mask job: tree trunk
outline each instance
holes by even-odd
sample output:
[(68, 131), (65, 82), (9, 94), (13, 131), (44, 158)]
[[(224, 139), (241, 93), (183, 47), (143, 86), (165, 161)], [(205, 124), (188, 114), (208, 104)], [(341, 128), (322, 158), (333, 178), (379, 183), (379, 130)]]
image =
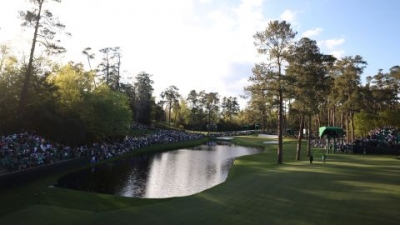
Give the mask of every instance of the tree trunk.
[[(92, 68), (90, 61), (90, 57), (91, 56), (87, 55), (87, 59), (89, 67), (91, 72), (93, 71)], [(94, 88), (96, 88), (96, 76), (94, 76), (93, 80)]]
[(296, 150), (296, 160), (300, 160), (302, 140), (303, 138), (304, 121), (304, 116), (305, 115), (301, 114), (299, 119), (300, 119), (299, 131), (298, 136), (298, 140)]
[(328, 121), (327, 125), (330, 126), (331, 124), (331, 109), (327, 109), (327, 121)]
[(333, 105), (332, 114), (332, 125), (335, 126), (336, 124), (335, 125), (336, 111), (336, 107), (337, 106)]
[(350, 139), (349, 136), (350, 138), (349, 129), (349, 124), (348, 117), (347, 115), (345, 119), (346, 129), (346, 140), (349, 144), (350, 141), (348, 140)]
[(208, 136), (210, 135), (211, 123), (210, 125), (211, 117), (211, 108), (208, 113)]
[(109, 68), (110, 70), (109, 59), (108, 52), (107, 50), (106, 57), (106, 84), (109, 85), (110, 85), (109, 76), (110, 78), (110, 73)]
[(266, 118), (266, 114), (264, 110), (261, 115), (261, 122), (260, 127), (261, 125), (261, 131), (264, 132), (265, 132), (265, 125), (266, 121), (265, 123)]
[(287, 118), (287, 122), (288, 120), (287, 125), (289, 124), (290, 127), (289, 128), (292, 126), (292, 121), (293, 123), (292, 118), (290, 111), (291, 107), (291, 102), (289, 97), (288, 104), (288, 111), (289, 111), (287, 115), (288, 115)]
[(279, 101), (278, 120), (278, 148), (277, 155), (278, 157), (277, 162), (278, 164), (282, 164), (283, 162), (283, 140), (282, 136), (283, 130), (283, 101), (282, 97), (283, 97), (282, 89), (280, 87), (279, 92), (279, 97), (278, 95)]
[(177, 111), (176, 113), (174, 108), (174, 112), (175, 116), (174, 114), (175, 118), (174, 116), (174, 123), (176, 127), (177, 125), (177, 121), (178, 113)]
[(170, 126), (171, 118), (172, 105), (172, 101), (169, 102), (168, 118), (168, 126)]
[[(343, 128), (345, 124), (345, 122), (343, 116), (343, 112), (341, 112), (340, 115), (340, 126)], [(347, 124), (346, 125), (347, 127)]]
[(36, 45), (40, 22), (42, 7), (44, 1), (40, 1), (39, 3), (38, 16), (37, 14), (38, 19), (35, 25), (34, 35), (33, 37), (30, 54), (28, 65), (28, 67), (25, 73), (25, 77), (22, 88), (21, 93), (19, 105), (19, 111), (18, 115), (19, 117), (19, 121), (22, 122), (24, 118), (24, 112), (25, 110), (28, 93), (28, 91), (33, 70), (33, 64), (35, 48)]
[(281, 60), (279, 56), (277, 57), (278, 71), (278, 84), (279, 88), (278, 93), (279, 106), (278, 113), (278, 143), (277, 158), (277, 162), (278, 164), (282, 164), (283, 162), (283, 137), (282, 139), (283, 131), (283, 91), (281, 85), (281, 75), (282, 77), (281, 68)]
[(282, 99), (283, 103), (282, 108), (283, 112), (282, 127), (282, 134), (283, 136), (283, 132), (286, 131), (287, 117), (286, 101), (283, 97), (283, 96), (282, 94)]
[(311, 122), (312, 116), (310, 115), (308, 115), (308, 136), (307, 151), (307, 156), (310, 156), (311, 154), (311, 138), (312, 130), (311, 126), (312, 124), (312, 120)]
[(351, 141), (354, 141), (355, 137), (354, 124), (354, 118), (353, 113), (354, 112), (350, 111), (350, 119), (351, 127), (350, 125), (351, 131)]
[(118, 62), (117, 67), (118, 65), (117, 74), (116, 89), (118, 91), (120, 91), (120, 81), (121, 73), (120, 75), (121, 61), (121, 56), (118, 52)]

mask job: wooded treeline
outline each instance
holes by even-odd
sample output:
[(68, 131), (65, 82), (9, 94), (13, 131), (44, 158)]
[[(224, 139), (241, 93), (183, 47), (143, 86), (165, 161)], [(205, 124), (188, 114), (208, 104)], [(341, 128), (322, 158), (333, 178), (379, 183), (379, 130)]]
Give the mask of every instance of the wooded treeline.
[[(255, 46), (265, 60), (256, 63), (253, 69), (253, 75), (249, 77), (250, 85), (244, 88), (244, 96), (248, 101), (246, 108), (240, 109), (238, 99), (233, 96), (221, 96), (216, 92), (208, 92), (204, 90), (193, 90), (188, 93), (179, 93), (179, 87), (172, 83), (158, 96), (154, 96), (152, 75), (147, 72), (138, 73), (131, 82), (124, 79), (127, 75), (121, 68), (121, 63), (134, 63), (124, 61), (122, 48), (116, 47), (106, 47), (96, 50), (89, 47), (82, 50), (88, 61), (83, 63), (70, 62), (64, 65), (56, 63), (57, 55), (66, 51), (59, 39), (60, 35), (74, 35), (65, 32), (66, 28), (46, 7), (47, 0), (31, 0), (32, 11), (20, 12), (22, 24), (33, 35), (29, 56), (18, 57), (7, 44), (1, 44), (0, 53), (0, 123), (0, 133), (6, 134), (26, 130), (33, 130), (56, 141), (71, 144), (79, 144), (90, 141), (119, 138), (129, 133), (129, 128), (133, 121), (147, 125), (162, 123), (184, 129), (211, 131), (222, 131), (252, 129), (258, 129), (262, 132), (279, 134), (278, 163), (282, 158), (282, 135), (295, 133), (302, 139), (303, 128), (315, 136), (319, 126), (337, 126), (345, 128), (348, 141), (367, 135), (368, 131), (377, 126), (400, 126), (399, 108), (400, 66), (394, 66), (386, 71), (382, 69), (362, 83), (361, 78), (368, 62), (360, 55), (348, 56), (338, 59), (330, 55), (321, 53), (316, 41), (308, 38), (296, 38), (297, 32), (293, 31), (291, 25), (285, 21), (271, 21), (264, 31), (257, 32), (254, 36)], [(51, 0), (60, 4), (60, 0)]]
[[(1, 44), (0, 59), (0, 117), (0, 133), (6, 134), (23, 130), (33, 130), (54, 140), (70, 144), (80, 144), (84, 142), (118, 138), (129, 134), (130, 128), (133, 121), (148, 125), (158, 122), (167, 122), (175, 127), (209, 130), (215, 130), (218, 123), (233, 130), (233, 116), (239, 112), (239, 106), (236, 97), (227, 97), (221, 98), (216, 92), (208, 93), (194, 90), (190, 92), (186, 98), (181, 96), (178, 92), (178, 88), (172, 85), (161, 94), (161, 100), (156, 103), (156, 98), (153, 94), (153, 82), (152, 77), (149, 73), (143, 72), (139, 73), (132, 82), (123, 81), (122, 77), (127, 75), (120, 69), (123, 58), (122, 50), (118, 47), (106, 47), (97, 51), (89, 47), (85, 48), (82, 52), (87, 58), (88, 69), (81, 63), (70, 62), (64, 65), (57, 63), (57, 55), (64, 53), (67, 49), (61, 46), (60, 35), (72, 35), (64, 31), (66, 27), (58, 19), (46, 6), (50, 1), (42, 0), (30, 0), (32, 10), (18, 12), (22, 21), (21, 25), (33, 34), (29, 56), (25, 56), (18, 58), (7, 44)], [(225, 122), (221, 122), (220, 114), (227, 118)], [(62, 0), (51, 0), (60, 4)], [(95, 66), (95, 58), (99, 63)]]
[(318, 137), (318, 128), (322, 126), (337, 126), (346, 129), (346, 141), (351, 142), (357, 137), (366, 136), (372, 128), (386, 126), (399, 127), (400, 117), (398, 112), (400, 108), (399, 100), (400, 66), (394, 66), (387, 72), (381, 70), (375, 75), (367, 77), (366, 84), (362, 84), (361, 77), (367, 64), (361, 55), (347, 56), (340, 59), (321, 53), (316, 41), (305, 37), (295, 40), (297, 32), (293, 31), (291, 25), (285, 21), (271, 21), (265, 30), (254, 34), (255, 44), (259, 53), (264, 56), (264, 60), (253, 67), (253, 75), (248, 79), (252, 84), (244, 89), (250, 100), (248, 111), (258, 112), (262, 129), (266, 129), (265, 118), (276, 116), (271, 113), (277, 113), (277, 129), (279, 143), (278, 148), (278, 163), (282, 163), (282, 136), (288, 129), (297, 131), (299, 141), (297, 158), (300, 158), (301, 141), (304, 129), (310, 134), (307, 149), (310, 154), (310, 140), (312, 136)]

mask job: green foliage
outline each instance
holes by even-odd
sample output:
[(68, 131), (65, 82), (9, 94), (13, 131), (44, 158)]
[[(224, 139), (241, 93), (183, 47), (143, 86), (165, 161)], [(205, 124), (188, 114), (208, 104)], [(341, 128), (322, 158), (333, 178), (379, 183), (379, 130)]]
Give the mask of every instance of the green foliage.
[(344, 125), (346, 128), (347, 137), (347, 141), (351, 141), (355, 139), (354, 126), (354, 113), (360, 111), (362, 106), (361, 102), (362, 100), (362, 90), (360, 85), (361, 81), (361, 76), (367, 64), (367, 63), (361, 56), (358, 55), (354, 56), (348, 56), (341, 59), (336, 62), (332, 69), (331, 74), (334, 80), (333, 82), (334, 86), (333, 86), (331, 94), (331, 98), (338, 110), (346, 116), (346, 122)]
[(202, 122), (202, 112), (203, 112), (200, 105), (200, 93), (197, 93), (196, 90), (191, 90), (188, 95), (186, 99), (190, 109), (190, 114), (189, 121), (188, 123), (191, 129), (194, 129), (199, 130), (198, 128)]
[(16, 57), (12, 55), (11, 50), (7, 45), (0, 45), (0, 119), (0, 133), (6, 132), (8, 130), (15, 130), (15, 124), (17, 120), (16, 116), (18, 109), (18, 97), (21, 89), (22, 83), (22, 75), (21, 67)]
[(175, 112), (174, 112), (176, 120), (175, 123), (180, 127), (178, 128), (182, 128), (182, 129), (189, 124), (190, 120), (190, 110), (186, 101), (184, 100), (186, 99), (181, 98), (178, 105), (177, 106), (176, 110), (174, 109)]
[(368, 101), (366, 101), (366, 107), (370, 112), (377, 113), (383, 110), (388, 107), (392, 109), (395, 107), (399, 92), (399, 78), (397, 70), (392, 68), (389, 73), (384, 73), (383, 70), (379, 70), (377, 74), (373, 76), (367, 76), (367, 84), (365, 88), (365, 92), (369, 95), (368, 97)]
[[(187, 103), (178, 100), (180, 95), (176, 87), (163, 93), (164, 99), (156, 104), (150, 75), (144, 72), (137, 75), (135, 84), (121, 83), (121, 49), (117, 47), (107, 47), (100, 50), (100, 66), (92, 68), (91, 61), (95, 56), (89, 47), (83, 50), (91, 71), (86, 71), (82, 65), (71, 63), (57, 67), (52, 65), (53, 54), (65, 52), (58, 37), (65, 27), (47, 7), (52, 3), (60, 3), (62, 0), (29, 0), (31, 8), (26, 11), (20, 11), (21, 25), (32, 33), (31, 51), (28, 62), (16, 58), (8, 46), (0, 44), (0, 129), (2, 133), (31, 128), (56, 138), (64, 135), (73, 137), (75, 133), (79, 138), (70, 138), (73, 143), (84, 140), (87, 133), (94, 137), (98, 134), (102, 137), (113, 132), (104, 130), (112, 127), (107, 123), (113, 123), (113, 115), (121, 116), (112, 110), (111, 101), (100, 95), (101, 87), (97, 90), (96, 75), (113, 90), (128, 96), (128, 103), (133, 121), (150, 125), (152, 120), (165, 121), (167, 110), (169, 121), (175, 121), (176, 126), (181, 125), (195, 129), (205, 129), (207, 124), (218, 124), (218, 128), (240, 127), (244, 124), (260, 124), (262, 130), (277, 128), (279, 135), (288, 128), (299, 124), (299, 114), (317, 115), (311, 126), (328, 124), (340, 126), (361, 135), (368, 128), (359, 127), (356, 120), (352, 126), (354, 114), (363, 110), (367, 113), (379, 115), (379, 119), (374, 119), (375, 126), (398, 126), (399, 120), (396, 112), (400, 111), (399, 97), (400, 89), (400, 68), (397, 64), (385, 72), (381, 69), (374, 75), (367, 78), (367, 83), (364, 87), (359, 80), (367, 64), (360, 55), (344, 57), (331, 66), (329, 56), (320, 53), (315, 41), (303, 37), (295, 44), (294, 39), (297, 34), (286, 21), (271, 21), (265, 29), (254, 34), (254, 43), (259, 53), (266, 56), (260, 63), (256, 64), (249, 79), (251, 85), (245, 88), (245, 95), (249, 98), (248, 107), (240, 112), (236, 100), (231, 97), (223, 97), (220, 105), (218, 93), (197, 92), (193, 90), (188, 94)], [(125, 133), (116, 129), (116, 135)], [(289, 110), (283, 108), (288, 101)], [(207, 98), (214, 94), (214, 101)], [(115, 100), (126, 100), (115, 96)], [(95, 128), (98, 121), (101, 128)], [(90, 112), (81, 112), (87, 108)], [(329, 70), (330, 77), (325, 76)], [(62, 140), (68, 142), (67, 138)]]
[(129, 131), (129, 126), (132, 122), (132, 118), (127, 96), (123, 94), (112, 91), (107, 85), (101, 85), (95, 89), (92, 93), (87, 93), (85, 96), (85, 103), (81, 107), (79, 113), (88, 132), (93, 136), (102, 139), (115, 136), (117, 137), (126, 135)]
[[(330, 91), (330, 82), (328, 74), (329, 68), (334, 62), (335, 58), (329, 55), (325, 55), (321, 54), (317, 42), (308, 38), (302, 38), (292, 46), (289, 47), (290, 51), (289, 50), (290, 55), (287, 56), (289, 64), (286, 70), (286, 82), (290, 88), (287, 91), (291, 97), (295, 100), (295, 104), (291, 105), (300, 113), (300, 118), (298, 130), (303, 130), (305, 121), (304, 119), (306, 115), (308, 119), (308, 132), (313, 133), (311, 122), (311, 117), (319, 113), (320, 106), (325, 100)], [(302, 135), (299, 134), (297, 151), (298, 149), (297, 159), (300, 159)], [(307, 150), (310, 154), (311, 149), (311, 145), (307, 145)], [(308, 135), (309, 142), (311, 139), (311, 135)]]
[(376, 115), (369, 113), (368, 113), (364, 111), (359, 112), (361, 113), (357, 113), (354, 115), (355, 131), (355, 135), (358, 137), (364, 137), (368, 135), (369, 131), (374, 129), (377, 125), (377, 122), (378, 118)]
[(392, 110), (388, 109), (379, 113), (378, 126), (383, 127), (400, 127), (400, 116), (399, 112)]
[(360, 113), (356, 113), (354, 116), (355, 130), (355, 135), (358, 137), (364, 137), (368, 135), (369, 131), (374, 129), (377, 127), (399, 127), (400, 125), (400, 116), (398, 112), (393, 110), (389, 110), (381, 111), (378, 115), (371, 113), (367, 112), (363, 109)]
[(199, 101), (204, 111), (204, 115), (206, 115), (206, 122), (207, 120), (206, 126), (208, 131), (210, 132), (210, 131), (219, 121), (219, 114), (218, 116), (219, 108), (219, 104), (220, 100), (219, 96), (217, 92), (212, 92), (206, 93), (205, 91), (201, 91)]
[[(45, 0), (30, 0), (33, 6), (33, 9), (29, 11), (20, 11), (20, 15), (23, 22), (20, 24), (24, 27), (33, 28), (33, 35), (28, 63), (26, 67), (23, 83), (19, 100), (18, 118), (21, 124), (20, 129), (27, 125), (24, 124), (27, 113), (24, 108), (31, 105), (29, 95), (33, 95), (29, 93), (32, 84), (31, 81), (33, 76), (38, 74), (33, 70), (40, 68), (34, 65), (35, 61), (35, 51), (37, 44), (44, 48), (45, 52), (49, 55), (64, 53), (66, 49), (59, 45), (60, 40), (55, 40), (58, 33), (65, 28), (65, 25), (61, 24), (55, 16), (48, 10), (44, 9)], [(62, 0), (51, 0), (60, 3)], [(70, 35), (70, 32), (65, 34)]]
[[(35, 69), (36, 74), (45, 73), (45, 75), (39, 76), (34, 76), (31, 83), (31, 94), (29, 104), (26, 108), (25, 129), (35, 130), (40, 134), (59, 142), (74, 145), (81, 144), (88, 140), (88, 136), (92, 139), (107, 138), (111, 136), (122, 136), (128, 134), (128, 127), (132, 120), (131, 113), (127, 96), (122, 93), (114, 92), (104, 85), (94, 89), (93, 85), (94, 75), (92, 72), (86, 72), (80, 64), (74, 65), (70, 63), (64, 66), (46, 67), (53, 70), (50, 74), (42, 69)], [(3, 73), (0, 80), (0, 87), (16, 87), (19, 83), (12, 84), (6, 82), (8, 79), (8, 75), (17, 76), (19, 71), (15, 71), (9, 74)], [(2, 116), (8, 116), (13, 122), (17, 121), (15, 117), (11, 117), (12, 113), (16, 112), (17, 106), (13, 107), (11, 103), (7, 110), (1, 111)], [(4, 89), (7, 95), (12, 93), (13, 89)], [(36, 60), (34, 65), (46, 65)], [(8, 101), (12, 100), (11, 96), (4, 99)], [(8, 121), (2, 120), (2, 124)], [(16, 82), (19, 79), (13, 78)], [(0, 104), (5, 103), (0, 100)]]
[[(103, 55), (102, 60), (98, 67), (97, 71), (98, 71), (102, 81), (106, 83), (112, 90), (118, 91), (120, 90), (121, 68), (120, 69), (121, 63), (121, 59), (122, 55), (121, 52), (120, 47), (105, 47), (107, 48), (100, 49), (100, 51)], [(88, 49), (85, 49), (83, 53), (87, 56), (89, 61), (90, 57), (89, 53), (85, 50), (91, 50), (87, 48)]]
[(330, 84), (328, 74), (329, 68), (334, 62), (335, 58), (329, 55), (325, 55), (321, 54), (316, 42), (308, 38), (303, 38), (290, 48), (289, 65), (286, 71), (287, 75), (286, 78), (287, 78), (290, 89), (289, 91), (295, 100), (300, 102), (301, 107), (296, 109), (307, 115), (314, 115), (318, 113), (320, 104), (325, 100), (330, 91)]
[(67, 64), (58, 71), (48, 78), (48, 82), (54, 84), (57, 88), (57, 99), (62, 112), (73, 111), (78, 111), (80, 106), (83, 104), (85, 92), (92, 90), (92, 86), (94, 78), (94, 74), (90, 72), (85, 72), (81, 65), (77, 65)]
[(134, 90), (129, 97), (132, 103), (131, 107), (134, 112), (134, 117), (135, 122), (137, 122), (145, 124), (150, 125), (152, 117), (152, 109), (154, 105), (154, 99), (152, 96), (153, 90), (153, 86), (154, 81), (150, 78), (153, 76), (145, 72), (140, 72), (136, 77), (136, 81), (134, 84)]
[(39, 135), (46, 137), (50, 140), (60, 143), (66, 144), (72, 146), (76, 146), (84, 144), (86, 141), (86, 130), (83, 125), (82, 121), (76, 113), (71, 112), (67, 113), (63, 113), (57, 112), (51, 102), (47, 102), (40, 105), (33, 106), (27, 109), (31, 112), (27, 115), (27, 119), (31, 121), (31, 130), (35, 130)]
[(168, 122), (171, 123), (171, 116), (172, 110), (178, 101), (181, 95), (179, 94), (179, 90), (176, 86), (172, 85), (171, 85), (163, 91), (160, 95), (165, 102), (167, 107), (168, 107)]
[(240, 110), (240, 107), (236, 97), (229, 96), (231, 97), (223, 97), (221, 105), (222, 111), (222, 115), (224, 119), (229, 121), (230, 123), (234, 121), (233, 120), (237, 115)]
[[(60, 40), (55, 39), (60, 32), (65, 29), (65, 25), (61, 23), (55, 15), (49, 10), (45, 8), (46, 0), (30, 0), (33, 6), (32, 10), (22, 11), (19, 12), (22, 22), (22, 27), (34, 28), (35, 31), (32, 45), (36, 45), (38, 42), (40, 46), (44, 47), (45, 51), (50, 55), (63, 53), (67, 50), (65, 48), (59, 45)], [(61, 3), (61, 0), (50, 0), (54, 2)], [(68, 36), (72, 34), (66, 32)]]
[(282, 71), (284, 67), (284, 63), (287, 59), (289, 52), (289, 48), (292, 44), (297, 32), (293, 31), (291, 25), (285, 21), (279, 21), (275, 20), (270, 22), (265, 30), (257, 33), (253, 36), (255, 40), (254, 43), (259, 53), (266, 55), (265, 63), (268, 63), (267, 68), (268, 72), (263, 74), (262, 78), (268, 75), (273, 82), (266, 82), (267, 87), (260, 87), (264, 90), (277, 92), (278, 110), (278, 154), (277, 161), (279, 164), (283, 163), (283, 149), (282, 145), (283, 125), (283, 100), (285, 89), (285, 84)]

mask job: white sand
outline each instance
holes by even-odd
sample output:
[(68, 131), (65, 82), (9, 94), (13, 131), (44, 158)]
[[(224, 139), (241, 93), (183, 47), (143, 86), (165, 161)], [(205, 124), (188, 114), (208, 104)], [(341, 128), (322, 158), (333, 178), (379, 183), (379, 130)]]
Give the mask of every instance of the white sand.
[(263, 138), (278, 138), (278, 135), (273, 135), (263, 134), (259, 134), (258, 137)]
[(233, 137), (216, 137), (216, 139), (221, 140), (232, 140), (235, 138)]
[(277, 139), (276, 141), (274, 140), (272, 141), (266, 141), (262, 143), (267, 144), (278, 144), (278, 143)]

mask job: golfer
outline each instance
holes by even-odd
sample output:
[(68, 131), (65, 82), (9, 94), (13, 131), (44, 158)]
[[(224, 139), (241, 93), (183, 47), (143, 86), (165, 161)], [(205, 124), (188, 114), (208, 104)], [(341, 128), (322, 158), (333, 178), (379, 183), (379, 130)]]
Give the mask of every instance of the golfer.
[(325, 164), (326, 158), (326, 157), (325, 153), (324, 153), (321, 158), (324, 164)]

